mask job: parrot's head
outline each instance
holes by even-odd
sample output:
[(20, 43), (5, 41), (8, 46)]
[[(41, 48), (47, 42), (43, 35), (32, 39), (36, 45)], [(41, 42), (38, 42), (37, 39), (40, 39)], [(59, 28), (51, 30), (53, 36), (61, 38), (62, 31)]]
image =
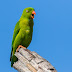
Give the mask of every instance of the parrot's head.
[(34, 15), (36, 15), (34, 8), (30, 7), (26, 8), (23, 10), (23, 12), (22, 16), (30, 19), (34, 19)]

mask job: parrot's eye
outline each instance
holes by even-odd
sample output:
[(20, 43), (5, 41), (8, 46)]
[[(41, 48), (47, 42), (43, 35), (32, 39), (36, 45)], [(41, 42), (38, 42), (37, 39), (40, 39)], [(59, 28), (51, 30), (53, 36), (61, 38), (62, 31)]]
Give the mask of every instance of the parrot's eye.
[(26, 10), (27, 13), (30, 11)]

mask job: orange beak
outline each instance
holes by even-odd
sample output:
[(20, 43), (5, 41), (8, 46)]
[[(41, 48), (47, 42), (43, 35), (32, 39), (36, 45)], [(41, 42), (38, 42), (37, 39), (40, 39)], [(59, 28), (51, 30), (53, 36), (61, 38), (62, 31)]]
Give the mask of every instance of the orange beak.
[(33, 11), (31, 17), (33, 19), (34, 19), (34, 15), (36, 15), (35, 11)]

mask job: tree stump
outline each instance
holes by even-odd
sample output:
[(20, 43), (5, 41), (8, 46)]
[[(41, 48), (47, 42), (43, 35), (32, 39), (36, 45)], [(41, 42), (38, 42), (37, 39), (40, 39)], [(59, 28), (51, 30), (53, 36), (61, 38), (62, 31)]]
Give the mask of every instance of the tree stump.
[(13, 64), (13, 67), (20, 72), (57, 72), (55, 68), (46, 60), (39, 55), (35, 52), (31, 52), (30, 50), (21, 48), (20, 47), (19, 52), (16, 52), (15, 55), (18, 59), (18, 61)]

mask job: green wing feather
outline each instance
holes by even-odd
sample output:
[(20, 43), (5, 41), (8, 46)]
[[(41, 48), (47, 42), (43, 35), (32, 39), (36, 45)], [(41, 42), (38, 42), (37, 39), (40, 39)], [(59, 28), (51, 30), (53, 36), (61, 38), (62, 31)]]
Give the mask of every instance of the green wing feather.
[(10, 57), (10, 61), (11, 61), (13, 49), (13, 44), (16, 37), (20, 29), (19, 26), (19, 21), (18, 21), (15, 27), (13, 37), (12, 44), (12, 48)]

